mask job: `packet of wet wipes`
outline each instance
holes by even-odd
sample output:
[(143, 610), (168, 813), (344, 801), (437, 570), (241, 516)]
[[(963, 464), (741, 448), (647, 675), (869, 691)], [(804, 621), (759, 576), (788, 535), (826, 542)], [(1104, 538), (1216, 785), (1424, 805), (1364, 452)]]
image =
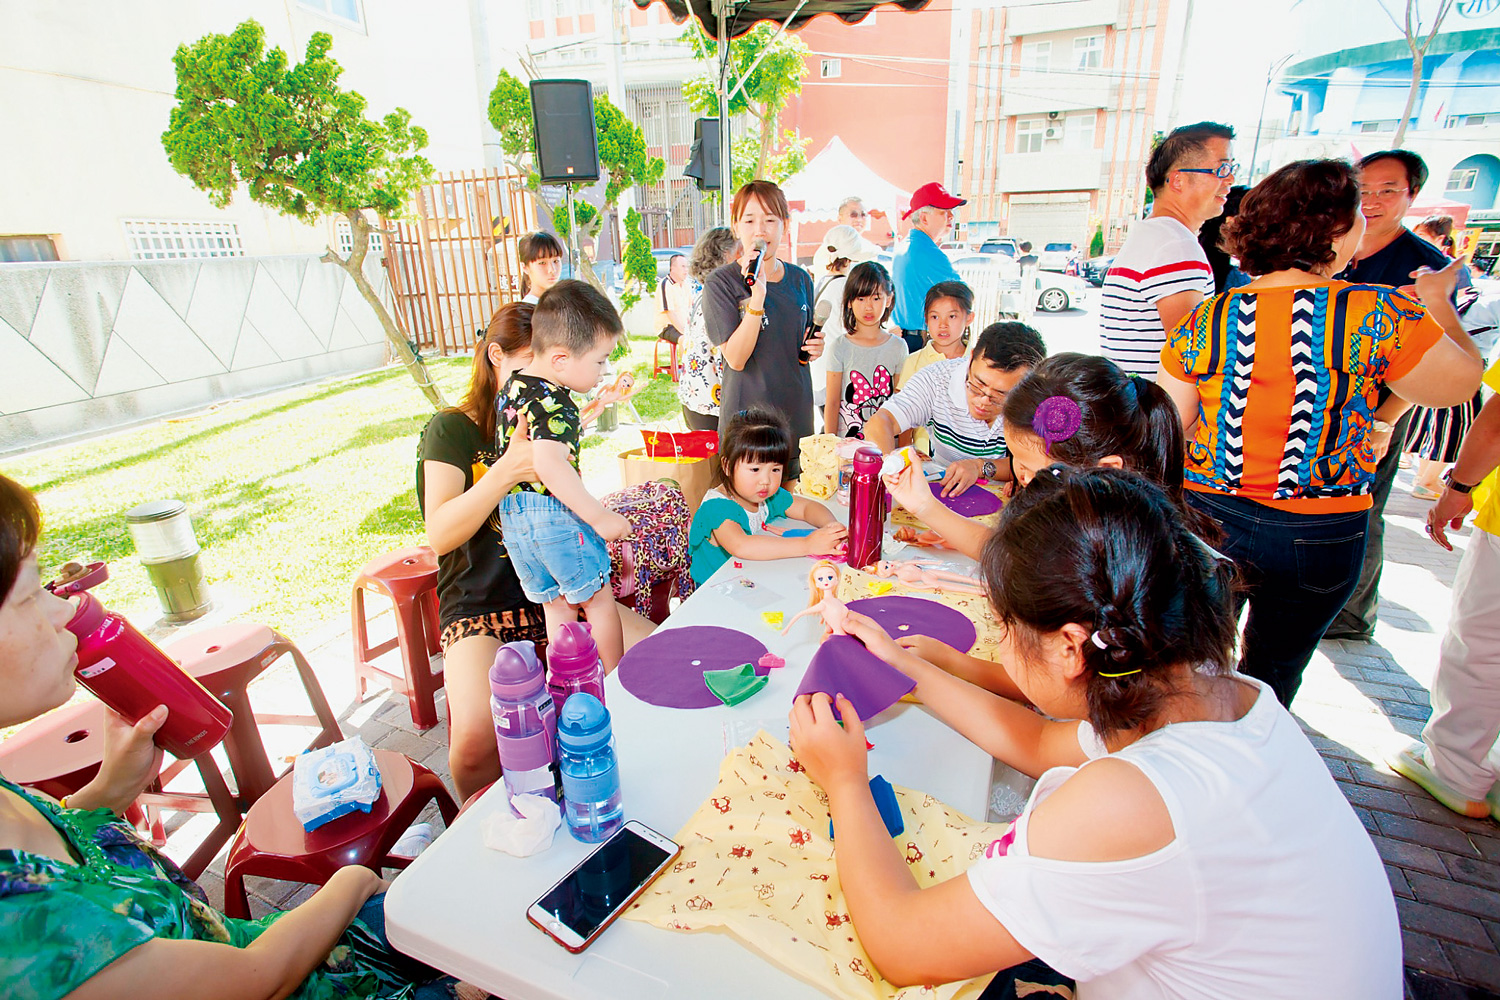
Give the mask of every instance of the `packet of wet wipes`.
[(295, 759), (293, 775), (293, 812), (306, 831), (311, 831), (330, 821), (354, 811), (369, 812), (380, 795), (381, 781), (379, 769), (371, 750), (358, 735), (328, 746), (305, 752)]

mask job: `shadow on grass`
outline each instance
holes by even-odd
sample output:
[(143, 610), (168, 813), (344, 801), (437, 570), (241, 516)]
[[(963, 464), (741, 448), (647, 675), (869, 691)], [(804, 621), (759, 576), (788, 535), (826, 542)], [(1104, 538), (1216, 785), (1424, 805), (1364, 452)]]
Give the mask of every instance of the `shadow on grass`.
[(325, 387), (309, 394), (243, 417), (188, 434), (129, 455), (83, 469), (71, 470), (48, 481), (30, 484), (32, 490), (39, 493), (66, 483), (75, 484), (99, 475), (131, 467), (167, 456), (184, 447), (212, 439), (233, 430), (249, 426), (259, 421), (293, 411), (303, 406), (337, 396), (345, 392), (381, 384), (393, 379), (409, 377), (403, 368), (383, 370)]
[(361, 534), (380, 534), (392, 536), (402, 536), (423, 530), (423, 524), (414, 489), (408, 489), (398, 493), (385, 503), (369, 512), (361, 522), (359, 528)]
[(345, 449), (356, 449), (381, 444), (400, 437), (414, 437), (421, 432), (433, 415), (429, 410), (411, 416), (395, 418), (379, 423), (366, 425), (353, 433), (344, 445)]

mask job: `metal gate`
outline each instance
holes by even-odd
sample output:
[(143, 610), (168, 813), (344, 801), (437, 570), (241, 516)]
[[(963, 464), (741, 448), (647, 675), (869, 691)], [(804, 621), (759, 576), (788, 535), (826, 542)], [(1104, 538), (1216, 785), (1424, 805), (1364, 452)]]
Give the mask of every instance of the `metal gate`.
[(484, 329), (497, 308), (520, 297), (520, 268), (517, 253), (518, 237), (538, 228), (536, 198), (518, 174), (489, 171), (439, 175), (434, 182), (421, 188), (408, 207), (408, 218), (386, 221), (387, 245), (385, 256), (396, 320), (408, 338), (422, 349), (435, 349), (443, 354), (472, 352), (477, 332)]

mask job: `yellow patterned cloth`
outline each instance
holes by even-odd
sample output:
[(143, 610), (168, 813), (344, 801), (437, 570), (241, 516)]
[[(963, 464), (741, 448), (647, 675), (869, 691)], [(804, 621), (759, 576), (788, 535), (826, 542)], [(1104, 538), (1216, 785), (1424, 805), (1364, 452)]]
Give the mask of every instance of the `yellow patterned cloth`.
[[(990, 976), (936, 987), (896, 987), (879, 976), (853, 930), (834, 862), (826, 794), (808, 778), (788, 747), (763, 732), (725, 758), (716, 790), (675, 837), (684, 849), (677, 862), (648, 888), (626, 916), (680, 932), (726, 931), (780, 967), (834, 996), (853, 1000), (913, 1000), (918, 997), (954, 1000), (977, 997)], [(978, 823), (922, 793), (894, 787), (906, 830), (895, 839), (919, 885), (927, 887), (963, 874), (990, 843), (1004, 835), (1008, 825)]]
[(826, 500), (834, 496), (837, 488), (839, 459), (836, 451), (841, 439), (835, 434), (819, 434), (801, 438), (799, 442), (800, 476), (798, 492), (813, 499)]
[[(846, 603), (862, 598), (878, 596), (909, 596), (935, 600), (962, 613), (974, 623), (976, 630), (976, 642), (970, 650), (958, 650), (978, 658), (998, 662), (1000, 631), (986, 596), (914, 587), (846, 566), (842, 572), (837, 596)], [(909, 547), (897, 556), (897, 560), (919, 558), (942, 559), (944, 552)], [(976, 566), (971, 572), (979, 572)]]

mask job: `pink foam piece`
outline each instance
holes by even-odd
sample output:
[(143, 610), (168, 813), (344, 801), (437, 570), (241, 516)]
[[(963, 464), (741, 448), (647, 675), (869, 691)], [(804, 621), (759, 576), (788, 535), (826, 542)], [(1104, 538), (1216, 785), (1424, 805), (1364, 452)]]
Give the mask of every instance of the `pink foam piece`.
[(768, 652), (757, 660), (758, 666), (770, 669), (780, 668), (785, 666), (785, 659), (774, 654)]

